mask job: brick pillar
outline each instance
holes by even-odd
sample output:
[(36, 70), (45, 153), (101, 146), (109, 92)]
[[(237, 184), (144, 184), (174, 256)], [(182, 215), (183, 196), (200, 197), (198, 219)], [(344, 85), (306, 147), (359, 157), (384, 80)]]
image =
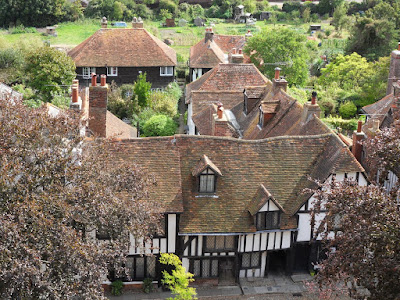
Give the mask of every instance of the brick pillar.
[(95, 135), (102, 137), (106, 137), (106, 117), (107, 109), (108, 89), (108, 85), (103, 86), (89, 86), (89, 128), (93, 133)]

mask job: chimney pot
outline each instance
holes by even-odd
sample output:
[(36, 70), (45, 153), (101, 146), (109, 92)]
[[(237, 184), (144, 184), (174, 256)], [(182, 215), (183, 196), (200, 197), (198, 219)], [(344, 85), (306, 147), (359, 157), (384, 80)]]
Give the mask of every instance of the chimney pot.
[(92, 73), (91, 84), (92, 86), (96, 86), (97, 84), (97, 75), (94, 73)]
[(102, 74), (101, 77), (101, 86), (106, 86), (106, 80), (107, 76), (104, 74)]
[(239, 49), (238, 52), (239, 54), (243, 54), (242, 51), (242, 49)]
[(357, 132), (360, 133), (361, 133), (362, 129), (362, 124), (364, 123), (360, 120), (358, 121)]
[(236, 48), (232, 48), (232, 54), (236, 54)]
[(218, 103), (218, 107), (217, 112), (218, 118), (221, 119), (223, 118), (223, 107), (222, 103)]
[(78, 103), (78, 96), (79, 98), (78, 88), (75, 84), (73, 87), (72, 85), (72, 103)]
[(315, 92), (312, 92), (311, 104), (314, 105), (316, 105), (317, 95), (318, 94), (314, 91)]
[(275, 75), (274, 79), (277, 80), (281, 79), (280, 78), (280, 73), (281, 69), (278, 67), (276, 67), (275, 70)]
[(77, 85), (75, 86), (79, 87), (79, 80), (75, 79), (72, 81), (72, 85)]

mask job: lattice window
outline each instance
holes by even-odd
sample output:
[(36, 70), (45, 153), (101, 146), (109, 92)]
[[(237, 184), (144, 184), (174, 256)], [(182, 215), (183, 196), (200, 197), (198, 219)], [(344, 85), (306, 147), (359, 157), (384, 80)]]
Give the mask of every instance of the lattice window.
[(147, 277), (155, 278), (156, 276), (156, 257), (154, 256), (152, 257), (147, 257)]
[(235, 249), (235, 236), (226, 236), (225, 239), (225, 248), (228, 249)]
[(274, 211), (270, 212), (261, 212), (257, 213), (256, 220), (256, 225), (258, 230), (273, 229), (278, 229), (280, 226), (280, 211)]
[(241, 257), (241, 265), (242, 269), (248, 269), (259, 268), (261, 265), (261, 256), (260, 252), (253, 252), (249, 253), (243, 253)]
[(250, 266), (250, 258), (251, 260), (250, 255), (251, 257), (250, 253), (243, 253), (242, 256), (242, 268), (249, 268)]
[(219, 250), (225, 249), (225, 237), (223, 236), (218, 236), (217, 235), (216, 240), (215, 248)]
[(190, 262), (189, 271), (194, 274), (195, 277), (207, 278), (214, 277), (218, 277), (218, 259), (213, 258), (215, 259), (191, 259)]
[(145, 258), (143, 257), (138, 257), (134, 260), (136, 260), (135, 273), (135, 278), (139, 279), (144, 278), (145, 272)]
[(213, 277), (217, 277), (218, 275), (218, 260), (212, 260), (211, 263), (211, 276)]
[(199, 277), (201, 273), (200, 272), (200, 260), (195, 260), (193, 266), (193, 272), (194, 276)]
[(200, 175), (199, 190), (199, 192), (204, 193), (211, 193), (215, 192), (215, 174), (210, 168), (206, 168)]
[(236, 249), (236, 240), (235, 236), (207, 236), (206, 239), (206, 251), (211, 252), (217, 252), (232, 251)]
[(210, 277), (210, 260), (203, 260), (202, 263), (202, 277)]

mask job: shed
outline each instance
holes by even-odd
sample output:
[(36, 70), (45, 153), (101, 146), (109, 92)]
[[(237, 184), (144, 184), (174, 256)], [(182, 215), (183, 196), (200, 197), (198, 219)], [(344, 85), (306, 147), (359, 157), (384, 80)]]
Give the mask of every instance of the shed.
[(205, 19), (201, 18), (202, 17), (198, 17), (194, 19), (194, 22), (195, 26), (205, 26)]
[(321, 30), (321, 25), (317, 24), (311, 24), (310, 27), (310, 31), (317, 31)]
[(269, 20), (270, 17), (272, 13), (268, 11), (265, 11), (261, 12), (260, 16), (260, 20), (262, 21), (265, 20)]
[(57, 36), (56, 27), (54, 26), (47, 26), (46, 29), (46, 33), (47, 35), (51, 35), (56, 37)]
[(188, 23), (189, 22), (184, 19), (180, 19), (178, 22), (179, 27), (183, 27), (187, 26)]

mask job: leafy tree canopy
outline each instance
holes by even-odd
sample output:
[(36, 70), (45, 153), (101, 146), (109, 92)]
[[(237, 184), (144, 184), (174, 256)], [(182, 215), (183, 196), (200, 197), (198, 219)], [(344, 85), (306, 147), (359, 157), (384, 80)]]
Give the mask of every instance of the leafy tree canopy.
[(60, 93), (66, 90), (66, 86), (70, 84), (75, 77), (75, 65), (72, 59), (63, 52), (56, 49), (45, 46), (33, 50), (26, 55), (25, 74), (27, 77), (27, 85), (37, 91), (37, 95), (45, 101), (50, 102), (52, 98), (52, 93)]
[(306, 82), (308, 75), (308, 67), (307, 62), (308, 56), (306, 46), (306, 38), (302, 35), (291, 29), (285, 28), (266, 28), (260, 33), (251, 38), (248, 42), (245, 48), (245, 52), (249, 55), (252, 62), (269, 78), (274, 78), (274, 69), (278, 66), (282, 68), (282, 72), (290, 85), (302, 85)]
[(174, 121), (171, 117), (164, 115), (160, 114), (162, 115), (155, 115), (146, 121), (142, 129), (143, 129), (143, 136), (169, 136), (175, 134), (177, 127), (176, 123)]
[[(143, 173), (138, 167), (125, 165), (122, 169), (110, 162), (110, 150), (117, 151), (117, 146), (106, 140), (87, 141), (79, 133), (80, 118), (72, 112), (61, 113), (56, 117), (50, 117), (45, 107), (37, 109), (28, 108), (18, 101), (0, 101), (0, 108), (0, 195), (0, 255), (0, 299), (104, 299), (101, 286), (103, 276), (111, 268), (121, 272), (120, 263), (127, 253), (129, 246), (129, 233), (144, 237), (149, 234), (152, 223), (157, 225), (158, 215), (146, 201), (146, 187), (153, 182), (152, 177)], [(108, 243), (98, 243), (92, 234), (97, 227), (111, 238)], [(123, 198), (119, 195), (130, 195)]]
[(146, 81), (146, 73), (141, 73), (138, 77), (133, 89), (138, 98), (138, 102), (139, 106), (143, 108), (149, 106), (149, 102), (151, 87), (151, 83)]

